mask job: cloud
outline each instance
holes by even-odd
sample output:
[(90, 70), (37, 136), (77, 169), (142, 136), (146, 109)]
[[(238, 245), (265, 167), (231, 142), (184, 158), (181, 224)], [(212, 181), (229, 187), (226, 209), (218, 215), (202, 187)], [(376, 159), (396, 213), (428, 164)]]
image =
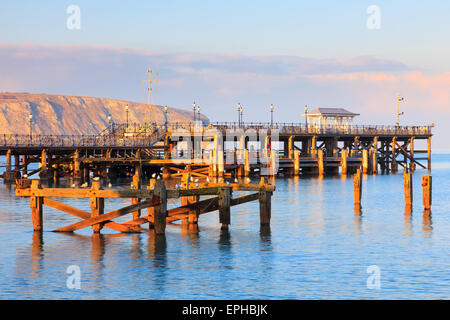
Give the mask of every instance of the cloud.
[(367, 56), (345, 60), (284, 56), (254, 56), (206, 54), (183, 54), (97, 46), (49, 46), (0, 44), (0, 91), (19, 91), (81, 95), (140, 101), (146, 101), (146, 90), (142, 81), (147, 77), (146, 70), (150, 67), (159, 74), (159, 82), (154, 85), (152, 102), (171, 106), (188, 108), (194, 99), (212, 121), (233, 121), (235, 117), (235, 106), (239, 101), (244, 107), (244, 120), (267, 121), (269, 116), (267, 107), (272, 103), (276, 106), (275, 117), (276, 121), (298, 122), (303, 120), (300, 115), (304, 105), (330, 107), (344, 107), (361, 114), (358, 121), (365, 123), (392, 124), (395, 120), (395, 100), (398, 92), (406, 98), (401, 107), (405, 114), (402, 118), (402, 123), (419, 124), (437, 123), (444, 136), (450, 125), (446, 119), (450, 114), (450, 72), (430, 75), (396, 61)]

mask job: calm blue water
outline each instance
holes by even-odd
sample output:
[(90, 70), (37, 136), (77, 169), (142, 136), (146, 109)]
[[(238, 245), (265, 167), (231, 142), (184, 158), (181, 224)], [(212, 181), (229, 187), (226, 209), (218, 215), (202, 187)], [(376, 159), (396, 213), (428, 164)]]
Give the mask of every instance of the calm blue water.
[[(351, 178), (344, 179), (340, 177), (285, 179), (278, 179), (272, 205), (272, 222), (270, 231), (259, 229), (259, 204), (254, 202), (232, 208), (232, 223), (229, 233), (221, 233), (217, 212), (200, 216), (198, 233), (186, 230), (179, 226), (168, 226), (166, 236), (156, 238), (151, 231), (136, 235), (121, 235), (110, 233), (98, 236), (92, 235), (90, 229), (70, 235), (45, 231), (41, 238), (33, 235), (28, 198), (15, 198), (14, 191), (0, 183), (0, 299), (413, 299), (448, 299), (450, 295), (450, 214), (449, 195), (450, 155), (433, 155), (433, 205), (431, 218), (422, 212), (421, 193), (421, 176), (427, 173), (423, 170), (417, 170), (414, 175), (414, 212), (410, 215), (404, 215), (402, 174), (370, 176), (365, 177), (363, 187), (362, 216), (355, 216), (353, 208), (353, 183)], [(78, 221), (70, 216), (45, 207), (44, 212), (44, 229), (49, 230)], [(81, 290), (68, 289), (66, 268), (71, 265), (79, 265), (81, 272)], [(367, 266), (376, 265), (381, 269), (381, 289), (367, 289), (366, 282), (368, 277)], [(66, 203), (88, 210), (89, 201), (64, 199)], [(127, 204), (124, 200), (106, 201), (106, 210)]]

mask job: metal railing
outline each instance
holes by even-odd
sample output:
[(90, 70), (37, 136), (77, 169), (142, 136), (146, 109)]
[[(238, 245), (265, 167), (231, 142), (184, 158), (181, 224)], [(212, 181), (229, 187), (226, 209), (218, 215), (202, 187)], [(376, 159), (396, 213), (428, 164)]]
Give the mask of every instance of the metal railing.
[(275, 123), (271, 126), (270, 123), (251, 123), (223, 122), (211, 123), (207, 127), (191, 122), (176, 122), (176, 123), (144, 125), (133, 125), (120, 124), (112, 126), (112, 131), (108, 134), (104, 131), (99, 135), (44, 135), (0, 134), (0, 147), (150, 147), (162, 139), (167, 132), (173, 132), (181, 129), (191, 132), (199, 129), (208, 128), (214, 128), (223, 131), (230, 129), (253, 129), (256, 131), (263, 130), (278, 129), (280, 134), (288, 135), (303, 134), (307, 135), (309, 134), (370, 135), (377, 135), (381, 136), (386, 135), (431, 135), (432, 126), (396, 126), (374, 125), (326, 126), (307, 125), (299, 123)]

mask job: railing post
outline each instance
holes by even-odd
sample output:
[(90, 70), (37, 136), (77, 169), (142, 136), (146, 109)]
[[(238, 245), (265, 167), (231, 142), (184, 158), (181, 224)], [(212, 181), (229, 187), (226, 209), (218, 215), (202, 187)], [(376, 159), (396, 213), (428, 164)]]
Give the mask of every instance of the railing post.
[(231, 196), (232, 192), (230, 187), (221, 187), (223, 188), (219, 188), (218, 192), (219, 212), (219, 221), (221, 224), (221, 229), (224, 230), (228, 230), (230, 223), (231, 223), (230, 218), (230, 214)]
[[(32, 216), (33, 230), (36, 231), (42, 231), (43, 229), (43, 197), (37, 196), (31, 196), (30, 199), (30, 204)], [(41, 186), (39, 180), (32, 180), (31, 183), (31, 192), (36, 191), (41, 188)]]

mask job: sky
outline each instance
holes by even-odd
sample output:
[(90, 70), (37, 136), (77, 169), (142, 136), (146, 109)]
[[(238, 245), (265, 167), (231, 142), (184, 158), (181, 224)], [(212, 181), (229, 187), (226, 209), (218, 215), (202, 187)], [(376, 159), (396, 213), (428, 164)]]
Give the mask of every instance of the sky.
[[(13, 91), (94, 96), (137, 101), (148, 101), (142, 80), (146, 78), (148, 67), (158, 74), (159, 82), (154, 86), (152, 103), (189, 109), (193, 101), (202, 107), (202, 112), (213, 121), (236, 121), (236, 105), (239, 101), (244, 106), (244, 121), (270, 121), (269, 104), (275, 105), (275, 122), (300, 122), (304, 106), (314, 107), (342, 107), (361, 114), (354, 122), (362, 124), (395, 124), (396, 94), (403, 96), (401, 125), (436, 125), (434, 143), (435, 148), (450, 149), (447, 137), (450, 133), (450, 1), (363, 1), (169, 1), (11, 1), (0, 4), (0, 91)], [(79, 29), (74, 27), (74, 12), (67, 9), (72, 5), (79, 7)], [(380, 15), (370, 10), (375, 5)]]

